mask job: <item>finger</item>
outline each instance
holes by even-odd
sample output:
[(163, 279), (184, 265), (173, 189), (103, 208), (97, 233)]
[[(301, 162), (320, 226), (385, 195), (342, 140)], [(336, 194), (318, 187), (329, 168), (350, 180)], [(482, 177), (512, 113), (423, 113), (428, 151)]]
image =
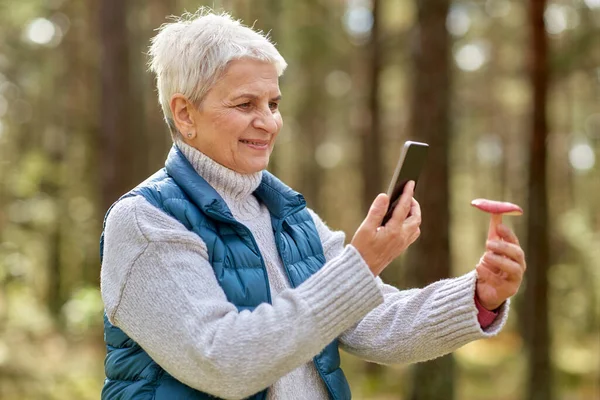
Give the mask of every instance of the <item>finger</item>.
[(505, 225), (503, 224), (499, 224), (496, 229), (498, 236), (502, 239), (506, 241), (520, 246), (519, 241), (515, 233), (509, 228)]
[(476, 269), (478, 270), (483, 268), (495, 274), (499, 274), (501, 271), (500, 269), (489, 263), (489, 261), (486, 257), (486, 255), (489, 252), (485, 252), (481, 257), (477, 265)]
[(489, 270), (497, 275), (501, 275), (510, 280), (516, 280), (522, 278), (523, 271), (520, 265), (514, 261), (510, 259), (487, 251), (482, 258), (483, 262), (479, 264), (478, 268), (483, 268)]
[(405, 194), (409, 197), (408, 198), (412, 200), (414, 193), (415, 185), (416, 185), (415, 181), (411, 180), (409, 181), (408, 181), (403, 190), (403, 194)]
[(524, 253), (522, 249), (516, 244), (505, 241), (495, 240), (491, 240), (486, 243), (486, 248), (492, 252), (501, 255), (505, 256), (515, 261), (521, 265), (524, 264)]
[(410, 217), (406, 219), (402, 225), (402, 228), (407, 231), (411, 232), (419, 228), (421, 224), (421, 219), (414, 216), (410, 216)]
[(420, 226), (421, 222), (421, 210), (420, 205), (416, 199), (412, 198), (411, 206), (409, 214), (409, 217), (405, 220), (404, 224), (412, 226), (413, 224), (419, 226)]
[(421, 233), (419, 228), (416, 228), (416, 229), (409, 239), (409, 244), (411, 244), (413, 243), (419, 238), (420, 234)]
[(386, 194), (380, 193), (375, 199), (372, 204), (365, 219), (361, 225), (359, 229), (364, 228), (376, 230), (380, 226), (383, 219), (387, 211), (389, 202), (389, 198)]
[(414, 192), (414, 188), (415, 184), (414, 181), (409, 181), (405, 186), (402, 195), (401, 195), (390, 220), (386, 225), (397, 229), (406, 218), (411, 208), (412, 200)]

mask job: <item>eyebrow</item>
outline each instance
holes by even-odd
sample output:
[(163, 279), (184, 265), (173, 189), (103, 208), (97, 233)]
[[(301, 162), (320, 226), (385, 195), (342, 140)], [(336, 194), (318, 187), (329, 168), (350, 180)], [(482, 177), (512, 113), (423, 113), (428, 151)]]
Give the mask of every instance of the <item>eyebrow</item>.
[[(253, 94), (247, 93), (243, 93), (245, 94), (241, 94), (232, 99), (233, 102), (242, 98), (246, 98), (248, 99), (255, 100), (259, 98), (260, 97)], [(270, 101), (279, 101), (282, 99), (282, 95), (281, 94), (276, 97), (270, 99)]]

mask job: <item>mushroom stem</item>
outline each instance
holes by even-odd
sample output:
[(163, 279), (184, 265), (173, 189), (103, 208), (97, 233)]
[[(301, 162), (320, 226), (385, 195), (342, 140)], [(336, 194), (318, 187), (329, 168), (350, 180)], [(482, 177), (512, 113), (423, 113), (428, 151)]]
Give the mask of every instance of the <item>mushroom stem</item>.
[(523, 210), (517, 205), (506, 202), (501, 202), (485, 199), (474, 199), (470, 204), (483, 211), (491, 214), (491, 219), (488, 232), (488, 240), (498, 239), (497, 228), (502, 221), (502, 214), (511, 215), (519, 215), (523, 214)]
[(498, 239), (499, 237), (496, 230), (498, 225), (502, 224), (502, 214), (491, 214), (490, 225), (489, 224), (488, 236), (488, 240)]

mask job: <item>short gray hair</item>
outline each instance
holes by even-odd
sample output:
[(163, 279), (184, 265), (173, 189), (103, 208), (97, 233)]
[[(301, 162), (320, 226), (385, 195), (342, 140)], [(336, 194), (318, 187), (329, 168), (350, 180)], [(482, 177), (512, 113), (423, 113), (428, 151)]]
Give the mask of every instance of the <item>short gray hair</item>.
[(149, 69), (156, 74), (156, 82), (159, 101), (173, 138), (177, 140), (177, 132), (170, 109), (170, 99), (176, 93), (180, 93), (187, 97), (190, 101), (199, 106), (204, 97), (224, 72), (229, 62), (237, 59), (248, 58), (272, 63), (276, 68), (278, 75), (281, 76), (288, 65), (267, 35), (243, 25), (226, 13), (214, 14), (210, 9), (202, 7), (194, 14), (187, 13), (174, 19), (174, 22), (164, 24), (158, 29), (158, 33), (151, 41), (149, 52)]

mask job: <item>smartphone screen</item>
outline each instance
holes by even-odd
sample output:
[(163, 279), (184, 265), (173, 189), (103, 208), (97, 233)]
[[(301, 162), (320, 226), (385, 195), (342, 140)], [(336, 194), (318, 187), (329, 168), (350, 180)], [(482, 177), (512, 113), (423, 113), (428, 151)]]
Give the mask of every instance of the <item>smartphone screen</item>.
[(394, 209), (408, 181), (413, 180), (416, 186), (421, 171), (424, 166), (428, 150), (428, 144), (419, 142), (405, 141), (401, 155), (389, 187), (387, 193), (390, 198), (390, 204), (387, 212), (382, 222), (383, 226), (391, 217)]

